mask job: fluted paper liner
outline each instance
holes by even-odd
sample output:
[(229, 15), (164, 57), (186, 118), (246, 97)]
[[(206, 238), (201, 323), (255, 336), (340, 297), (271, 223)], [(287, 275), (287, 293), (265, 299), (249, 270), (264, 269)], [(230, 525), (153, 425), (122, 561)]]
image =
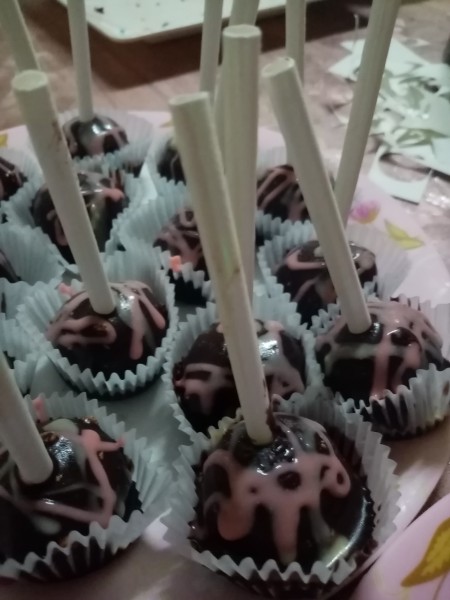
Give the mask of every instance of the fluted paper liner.
[[(91, 523), (88, 537), (74, 531), (69, 534), (66, 547), (62, 547), (54, 542), (49, 543), (44, 559), (33, 553), (28, 554), (22, 564), (11, 558), (0, 565), (0, 577), (16, 579), (23, 578), (40, 581), (66, 579), (80, 574), (76, 565), (83, 562), (83, 572), (91, 570), (104, 562), (139, 538), (146, 528), (163, 511), (163, 504), (171, 478), (167, 469), (156, 456), (144, 438), (137, 439), (135, 430), (126, 431), (124, 422), (117, 422), (115, 415), (107, 415), (106, 410), (99, 407), (96, 400), (89, 401), (85, 394), (77, 395), (70, 393), (60, 396), (55, 394), (44, 400), (47, 412), (50, 418), (75, 418), (94, 417), (102, 430), (115, 440), (122, 438), (124, 442), (124, 453), (133, 463), (133, 480), (136, 485), (141, 503), (141, 511), (134, 510), (127, 522), (116, 516), (112, 517), (107, 528), (103, 528), (96, 522)], [(28, 405), (33, 415), (31, 400), (28, 397)], [(75, 550), (77, 555), (75, 563), (73, 556)]]
[[(4, 209), (5, 214), (12, 225), (23, 227), (27, 226), (40, 233), (43, 241), (46, 241), (46, 246), (51, 248), (56, 255), (60, 264), (67, 268), (69, 264), (63, 257), (58, 248), (52, 241), (49, 236), (42, 231), (36, 224), (31, 213), (32, 204), (37, 192), (44, 183), (42, 175), (33, 181), (33, 184), (19, 191)], [(116, 238), (118, 228), (121, 220), (126, 213), (135, 211), (145, 199), (145, 185), (143, 181), (120, 169), (116, 169), (105, 162), (95, 169), (95, 172), (107, 177), (112, 176), (117, 170), (117, 175), (123, 184), (124, 192), (129, 200), (129, 204), (117, 217), (112, 224), (109, 239), (105, 245), (105, 253), (107, 253), (107, 249), (111, 249), (108, 253), (112, 253), (111, 241)], [(76, 265), (70, 265), (71, 272), (77, 272)], [(94, 171), (95, 168), (85, 169), (80, 167), (78, 171), (89, 170)]]
[[(135, 167), (141, 167), (149, 150), (154, 134), (154, 126), (146, 119), (122, 110), (113, 109), (104, 107), (96, 109), (95, 114), (108, 117), (117, 122), (125, 131), (130, 143), (118, 150), (112, 153), (102, 154), (81, 158), (73, 158), (78, 168), (89, 170), (96, 170), (104, 164), (129, 171), (130, 166), (133, 171)], [(60, 125), (62, 125), (74, 118), (78, 117), (78, 110), (71, 110), (63, 113), (59, 116)]]
[(32, 378), (34, 374), (37, 360), (39, 356), (38, 351), (33, 339), (21, 328), (15, 319), (7, 319), (4, 314), (0, 314), (0, 351), (4, 352), (13, 362), (14, 377), (18, 386), (23, 394), (29, 391)]
[[(168, 401), (172, 409), (175, 418), (179, 424), (179, 429), (191, 439), (203, 434), (195, 431), (181, 408), (173, 387), (172, 375), (175, 365), (187, 355), (194, 342), (200, 334), (208, 330), (211, 325), (219, 320), (217, 305), (209, 302), (205, 308), (198, 308), (195, 313), (187, 316), (187, 321), (182, 323), (175, 337), (172, 351), (168, 354), (165, 362), (163, 379), (166, 384), (168, 392)], [(321, 369), (316, 360), (314, 348), (315, 342), (314, 338), (305, 326), (300, 325), (300, 317), (296, 311), (296, 305), (289, 302), (287, 293), (283, 298), (271, 299), (254, 295), (253, 306), (254, 317), (263, 321), (278, 321), (283, 325), (287, 332), (297, 339), (301, 340), (305, 355), (305, 372), (306, 376), (305, 389), (319, 387), (322, 383)], [(231, 421), (226, 416), (226, 422)]]
[[(408, 274), (411, 267), (411, 262), (406, 252), (400, 248), (384, 233), (374, 228), (358, 224), (350, 224), (347, 229), (347, 237), (349, 241), (366, 248), (375, 254), (378, 276), (371, 282), (366, 282), (363, 288), (366, 296), (376, 293), (380, 298), (387, 299), (393, 296)], [(264, 245), (258, 252), (258, 261), (265, 285), (270, 296), (275, 297), (284, 291), (283, 287), (277, 280), (274, 274), (275, 270), (281, 263), (286, 253), (295, 247), (317, 238), (314, 229), (299, 225), (291, 228), (284, 236), (279, 236), (270, 241), (266, 241)]]
[[(427, 431), (441, 422), (449, 414), (450, 406), (450, 367), (440, 372), (433, 364), (427, 369), (419, 369), (414, 377), (410, 379), (407, 386), (401, 384), (395, 393), (387, 390), (384, 398), (379, 400), (371, 399), (366, 405), (363, 401), (359, 403), (357, 398), (344, 399), (341, 395), (336, 395), (336, 400), (346, 412), (359, 414), (372, 423), (373, 428), (389, 438), (394, 439), (418, 435)], [(443, 339), (442, 353), (445, 358), (450, 358), (450, 305), (438, 305), (434, 308), (429, 301), (421, 302), (419, 298), (407, 298), (401, 295), (397, 300), (403, 304), (407, 304), (424, 313)], [(319, 335), (327, 331), (341, 314), (338, 306), (332, 306), (328, 313), (322, 313), (315, 326), (315, 333)], [(382, 416), (375, 417), (373, 408), (376, 404)], [(389, 406), (385, 403), (389, 399)]]
[[(306, 574), (298, 563), (292, 563), (283, 571), (274, 560), (267, 561), (260, 570), (249, 556), (237, 564), (228, 554), (217, 559), (210, 551), (199, 552), (192, 547), (188, 538), (190, 531), (189, 523), (196, 518), (195, 508), (197, 501), (194, 466), (200, 464), (203, 452), (209, 452), (214, 448), (226, 429), (226, 425), (211, 432), (211, 440), (199, 435), (194, 439), (192, 445), (181, 447), (181, 459), (176, 465), (176, 480), (174, 497), (170, 512), (163, 520), (167, 527), (166, 539), (177, 552), (215, 572), (220, 573), (255, 592), (275, 597), (298, 598), (316, 598), (342, 584), (357, 568), (357, 561), (353, 558), (348, 560), (340, 559), (332, 571), (323, 562), (315, 562), (310, 574)], [(290, 404), (292, 413), (317, 421), (326, 427), (337, 430), (354, 443), (356, 452), (361, 459), (361, 473), (366, 479), (374, 504), (375, 524), (372, 536), (375, 547), (380, 547), (395, 531), (394, 520), (399, 510), (398, 505), (399, 494), (397, 478), (394, 474), (396, 464), (388, 458), (390, 449), (381, 443), (381, 435), (374, 432), (369, 425), (358, 415), (345, 414), (334, 404), (316, 398), (307, 402), (299, 402), (299, 397), (295, 394), (285, 406)]]
[[(128, 280), (136, 280), (148, 284), (158, 301), (165, 304), (168, 311), (168, 327), (165, 337), (153, 356), (149, 356), (146, 362), (138, 365), (135, 372), (127, 371), (123, 379), (116, 374), (107, 378), (103, 373), (93, 375), (90, 369), (81, 371), (79, 367), (70, 363), (45, 337), (48, 326), (67, 298), (61, 295), (58, 290), (47, 285), (28, 298), (20, 308), (18, 317), (22, 325), (29, 334), (35, 337), (40, 348), (52, 362), (66, 381), (79, 390), (100, 396), (122, 396), (146, 387), (160, 373), (166, 354), (170, 351), (178, 324), (178, 310), (175, 305), (174, 290), (173, 286), (159, 266), (157, 259), (145, 254), (141, 248), (134, 251), (118, 252), (106, 258), (105, 267), (109, 280), (113, 282), (122, 282)], [(77, 291), (83, 288), (82, 283), (74, 280), (70, 285)]]
[[(147, 252), (154, 252), (153, 245), (162, 229), (178, 211), (189, 205), (189, 196), (185, 186), (178, 186), (164, 180), (160, 182), (158, 196), (155, 202), (151, 203), (142, 202), (139, 208), (124, 215), (117, 227), (116, 234), (119, 242), (126, 248), (132, 248), (136, 240), (145, 242)], [(171, 271), (175, 281), (181, 278), (185, 283), (191, 283), (194, 289), (199, 291), (206, 301), (214, 298), (211, 282), (207, 277), (205, 271), (195, 269), (192, 263), (188, 262), (181, 265), (179, 271), (172, 271), (170, 263), (171, 256), (169, 251), (160, 251), (158, 255), (162, 266), (166, 272)]]

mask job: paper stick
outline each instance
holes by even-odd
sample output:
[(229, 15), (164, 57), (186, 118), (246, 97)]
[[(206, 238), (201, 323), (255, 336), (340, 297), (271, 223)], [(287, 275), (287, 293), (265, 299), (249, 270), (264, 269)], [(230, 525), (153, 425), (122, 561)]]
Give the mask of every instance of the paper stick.
[(250, 300), (253, 296), (253, 289), (255, 254), (256, 182), (258, 115), (259, 91), (258, 87), (259, 71), (259, 57), (261, 46), (261, 32), (258, 27), (246, 25), (239, 25), (226, 28), (223, 35), (224, 58), (223, 63), (224, 106), (225, 119), (224, 140), (224, 165), (238, 237)]
[(295, 60), (301, 81), (304, 82), (304, 53), (306, 33), (306, 10), (307, 0), (286, 0), (285, 26), (286, 32), (286, 54)]
[[(268, 393), (258, 347), (251, 305), (247, 290), (234, 221), (211, 109), (207, 93), (199, 93), (175, 97), (170, 103), (177, 140), (188, 183), (208, 268), (217, 298), (218, 308), (248, 434), (258, 444), (268, 443), (272, 436), (267, 421), (269, 402)], [(201, 148), (201, 152), (191, 150)]]
[(290, 58), (283, 58), (275, 61), (263, 69), (263, 78), (267, 83), (274, 110), (279, 126), (288, 146), (294, 168), (302, 183), (302, 189), (332, 281), (336, 290), (343, 314), (352, 333), (361, 333), (369, 329), (371, 322), (356, 270), (345, 234), (344, 228), (322, 158), (317, 140), (308, 114), (301, 84), (294, 60)]
[[(259, 0), (234, 0), (229, 23), (230, 26), (243, 25), (255, 25), (259, 4)], [(219, 144), (222, 152), (224, 148), (225, 122), (224, 109), (224, 87), (222, 83), (222, 78), (220, 76), (216, 96), (216, 101), (214, 105), (214, 114), (217, 131), (219, 139)]]
[(335, 186), (335, 192), (343, 222), (347, 222), (354, 196), (377, 101), (390, 44), (401, 0), (373, 0), (365, 43), (349, 119)]
[(17, 0), (0, 0), (0, 23), (4, 33), (8, 39), (18, 71), (29, 69), (39, 69), (40, 67), (31, 42), (30, 36)]
[(98, 314), (110, 314), (115, 308), (114, 301), (102, 265), (98, 248), (83, 199), (80, 192), (76, 175), (58, 119), (56, 111), (50, 95), (47, 76), (39, 71), (25, 71), (15, 76), (12, 85), (21, 109), (33, 146), (41, 167), (59, 218), (68, 241), (93, 308)]
[(53, 471), (53, 464), (14, 379), (13, 373), (9, 368), (4, 354), (0, 351), (0, 440), (10, 454), (19, 471), (21, 479), (27, 484), (37, 484), (45, 482), (51, 475)]
[(256, 21), (259, 5), (259, 0), (234, 0), (233, 3), (229, 23), (230, 26), (244, 24), (250, 25), (254, 25)]
[(205, 0), (204, 5), (204, 17), (202, 33), (200, 69), (200, 90), (209, 92), (212, 100), (214, 99), (218, 62), (219, 58), (222, 21), (223, 0)]
[(86, 122), (91, 121), (94, 117), (92, 94), (91, 69), (89, 40), (85, 9), (85, 0), (68, 0), (67, 5), (69, 17), (70, 36), (73, 59), (77, 83), (77, 90), (79, 117), (82, 122)]

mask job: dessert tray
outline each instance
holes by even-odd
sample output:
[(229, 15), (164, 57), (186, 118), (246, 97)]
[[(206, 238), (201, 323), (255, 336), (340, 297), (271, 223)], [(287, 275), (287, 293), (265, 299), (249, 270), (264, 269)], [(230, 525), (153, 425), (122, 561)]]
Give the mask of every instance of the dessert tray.
[[(67, 600), (83, 598), (101, 600), (189, 600), (197, 599), (224, 600), (229, 595), (238, 600), (254, 596), (196, 564), (191, 563), (169, 552), (164, 541), (164, 527), (157, 519), (147, 530), (141, 540), (105, 567), (88, 576), (68, 582), (55, 584), (0, 584), (0, 600), (18, 600), (44, 597), (49, 600), (63, 597)], [(361, 179), (351, 216), (352, 220), (368, 228), (377, 228), (383, 231), (410, 256), (412, 265), (410, 273), (397, 292), (438, 303), (450, 302), (450, 288), (447, 271), (441, 259), (424, 233), (399, 202), (395, 201), (366, 180)], [(450, 418), (430, 433), (413, 440), (391, 443), (391, 456), (398, 464), (400, 495), (400, 511), (395, 520), (397, 527), (396, 538), (415, 518), (439, 480), (447, 464), (450, 451)], [(128, 429), (136, 428), (138, 436), (145, 436), (171, 469), (178, 454), (178, 447), (187, 441), (166, 403), (162, 381), (158, 381), (149, 390), (123, 401), (101, 402), (108, 412), (116, 413), (118, 420), (124, 420)], [(63, 392), (69, 389), (45, 356), (38, 359), (31, 387), (31, 394)], [(5, 131), (2, 139), (12, 148), (29, 150), (29, 140), (24, 126)], [(281, 135), (267, 129), (260, 129), (259, 142), (261, 149), (283, 146)], [(158, 127), (169, 125), (169, 115), (165, 113), (142, 113), (136, 113)], [(366, 569), (386, 548), (380, 548), (354, 576)], [(141, 175), (147, 180), (150, 189), (154, 189), (149, 173), (145, 172)], [(263, 294), (263, 284), (257, 284), (255, 294)], [(356, 599), (370, 600), (368, 595), (363, 594)], [(182, 319), (188, 309), (180, 306)], [(377, 600), (386, 597), (373, 595)], [(384, 545), (391, 545), (392, 539)]]

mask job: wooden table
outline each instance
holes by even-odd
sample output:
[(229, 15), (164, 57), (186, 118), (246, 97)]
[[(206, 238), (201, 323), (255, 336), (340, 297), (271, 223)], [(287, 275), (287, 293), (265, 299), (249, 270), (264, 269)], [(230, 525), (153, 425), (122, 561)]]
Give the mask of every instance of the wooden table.
[[(168, 98), (178, 93), (197, 90), (200, 35), (153, 45), (145, 42), (122, 44), (113, 43), (94, 31), (90, 33), (95, 103), (99, 106), (141, 110), (166, 110)], [(354, 22), (353, 14), (347, 5), (351, 5), (362, 14), (367, 14), (367, 1), (331, 0), (310, 6), (306, 55), (306, 81), (312, 114), (324, 150), (331, 163), (337, 164), (345, 130), (339, 126), (330, 108), (351, 98), (352, 87), (327, 73), (327, 69), (346, 54), (339, 44), (350, 37)], [(52, 0), (23, 0), (22, 5), (42, 67), (48, 72), (58, 108), (64, 110), (74, 106), (76, 94), (72, 66), (66, 10)], [(449, 36), (450, 4), (448, 0), (423, 1), (404, 2), (396, 30), (409, 37), (426, 39), (431, 44), (420, 50), (427, 59), (440, 61)], [(414, 214), (450, 268), (450, 180), (435, 176), (427, 199), (418, 207), (407, 207)], [(2, 59), (0, 74), (0, 128), (7, 128), (22, 123), (10, 86), (10, 80), (14, 72), (14, 66), (4, 39), (0, 36), (0, 55)], [(263, 20), (264, 42), (263, 64), (283, 53), (284, 35), (283, 17)], [(275, 125), (266, 95), (261, 96), (261, 124), (268, 126)], [(450, 492), (450, 466), (431, 499), (431, 503), (444, 494)], [(364, 170), (370, 166), (373, 154), (373, 144), (369, 144)], [(354, 34), (360, 37), (365, 35), (363, 29)], [(414, 176), (409, 170), (408, 177)]]

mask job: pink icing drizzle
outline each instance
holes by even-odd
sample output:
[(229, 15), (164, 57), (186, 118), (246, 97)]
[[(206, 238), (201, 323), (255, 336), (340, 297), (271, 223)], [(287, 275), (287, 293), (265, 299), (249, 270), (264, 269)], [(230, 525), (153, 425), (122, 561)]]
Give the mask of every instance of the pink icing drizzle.
[[(60, 310), (54, 321), (48, 326), (46, 338), (54, 344), (70, 348), (74, 345), (110, 345), (116, 341), (117, 334), (113, 325), (103, 316), (94, 314), (75, 319), (71, 315), (88, 297), (87, 292), (81, 292), (68, 300)], [(131, 342), (129, 352), (132, 360), (139, 360), (143, 354), (144, 348), (143, 339), (148, 338), (154, 339), (151, 328), (143, 311), (143, 306), (147, 310), (156, 328), (163, 330), (166, 326), (165, 318), (146, 296), (144, 292), (151, 289), (142, 282), (132, 281), (121, 284), (111, 284), (111, 288), (118, 293), (126, 297), (131, 308), (131, 322), (126, 322), (132, 331)], [(94, 336), (86, 335), (85, 330), (93, 326), (100, 335)]]
[[(425, 360), (425, 353), (427, 352), (439, 358), (442, 339), (423, 313), (405, 305), (395, 302), (373, 302), (368, 304), (370, 312), (383, 327), (383, 335), (381, 341), (375, 345), (358, 341), (346, 344), (337, 342), (337, 338), (346, 325), (345, 320), (341, 316), (329, 331), (317, 338), (316, 346), (319, 351), (326, 344), (330, 344), (330, 349), (325, 358), (325, 370), (328, 374), (333, 368), (335, 363), (342, 359), (353, 358), (361, 360), (370, 359), (374, 361), (374, 369), (373, 380), (371, 384), (371, 397), (379, 398), (384, 396), (386, 390), (396, 391), (402, 383), (402, 377), (407, 370), (415, 370), (426, 367)], [(391, 334), (400, 328), (407, 329), (415, 335), (415, 341), (406, 346), (395, 344)], [(390, 379), (389, 366), (389, 358), (394, 356), (401, 358), (401, 362)]]
[[(103, 527), (107, 527), (110, 520), (114, 513), (117, 497), (111, 486), (106, 472), (99, 458), (99, 452), (114, 452), (120, 450), (123, 446), (123, 440), (115, 442), (102, 441), (98, 433), (89, 429), (84, 429), (77, 435), (69, 431), (60, 434), (77, 445), (82, 447), (92, 472), (98, 482), (98, 490), (97, 494), (101, 501), (99, 510), (85, 510), (53, 501), (49, 502), (44, 500), (33, 501), (23, 498), (12, 497), (4, 488), (0, 486), (0, 496), (14, 504), (22, 511), (28, 513), (36, 512), (70, 519), (83, 523), (97, 522)], [(44, 429), (52, 431), (51, 424)], [(86, 471), (82, 467), (82, 472)], [(79, 483), (80, 487), (84, 484)]]
[[(316, 276), (304, 282), (298, 289), (293, 297), (294, 302), (300, 302), (313, 287), (317, 294), (322, 300), (324, 305), (336, 302), (337, 295), (333, 284), (328, 274), (327, 268), (324, 261), (302, 261), (300, 247), (289, 252), (282, 263), (292, 271), (321, 270)], [(355, 261), (354, 260), (358, 275), (361, 276), (375, 266), (375, 257), (371, 251), (361, 248)]]
[[(257, 190), (257, 205), (260, 210), (265, 211), (273, 201), (274, 202), (291, 187), (295, 186), (295, 190), (288, 205), (288, 219), (295, 221), (301, 219), (303, 213), (306, 209), (306, 205), (304, 200), (294, 171), (283, 166), (279, 166), (270, 170), (263, 180)], [(277, 179), (282, 179), (272, 191), (268, 191)]]
[[(320, 503), (321, 493), (325, 490), (334, 496), (343, 498), (349, 494), (351, 487), (350, 477), (336, 454), (322, 426), (306, 419), (300, 419), (322, 439), (329, 451), (329, 455), (316, 452), (307, 453), (301, 446), (296, 435), (285, 425), (277, 419), (277, 424), (295, 451), (295, 461), (277, 464), (270, 472), (264, 473), (256, 468), (244, 467), (236, 461), (231, 450), (217, 449), (209, 456), (204, 465), (203, 472), (213, 466), (221, 467), (227, 473), (231, 494), (228, 498), (220, 492), (213, 493), (208, 499), (204, 508), (205, 515), (212, 505), (218, 504), (218, 531), (224, 540), (233, 541), (243, 538), (249, 534), (254, 524), (256, 507), (263, 505), (271, 515), (274, 542), (281, 562), (286, 564), (295, 561), (298, 544), (298, 531), (302, 509), (307, 508), (320, 520)], [(278, 481), (279, 477), (288, 473), (294, 473), (299, 476), (300, 484), (296, 489), (287, 489), (281, 486)]]

